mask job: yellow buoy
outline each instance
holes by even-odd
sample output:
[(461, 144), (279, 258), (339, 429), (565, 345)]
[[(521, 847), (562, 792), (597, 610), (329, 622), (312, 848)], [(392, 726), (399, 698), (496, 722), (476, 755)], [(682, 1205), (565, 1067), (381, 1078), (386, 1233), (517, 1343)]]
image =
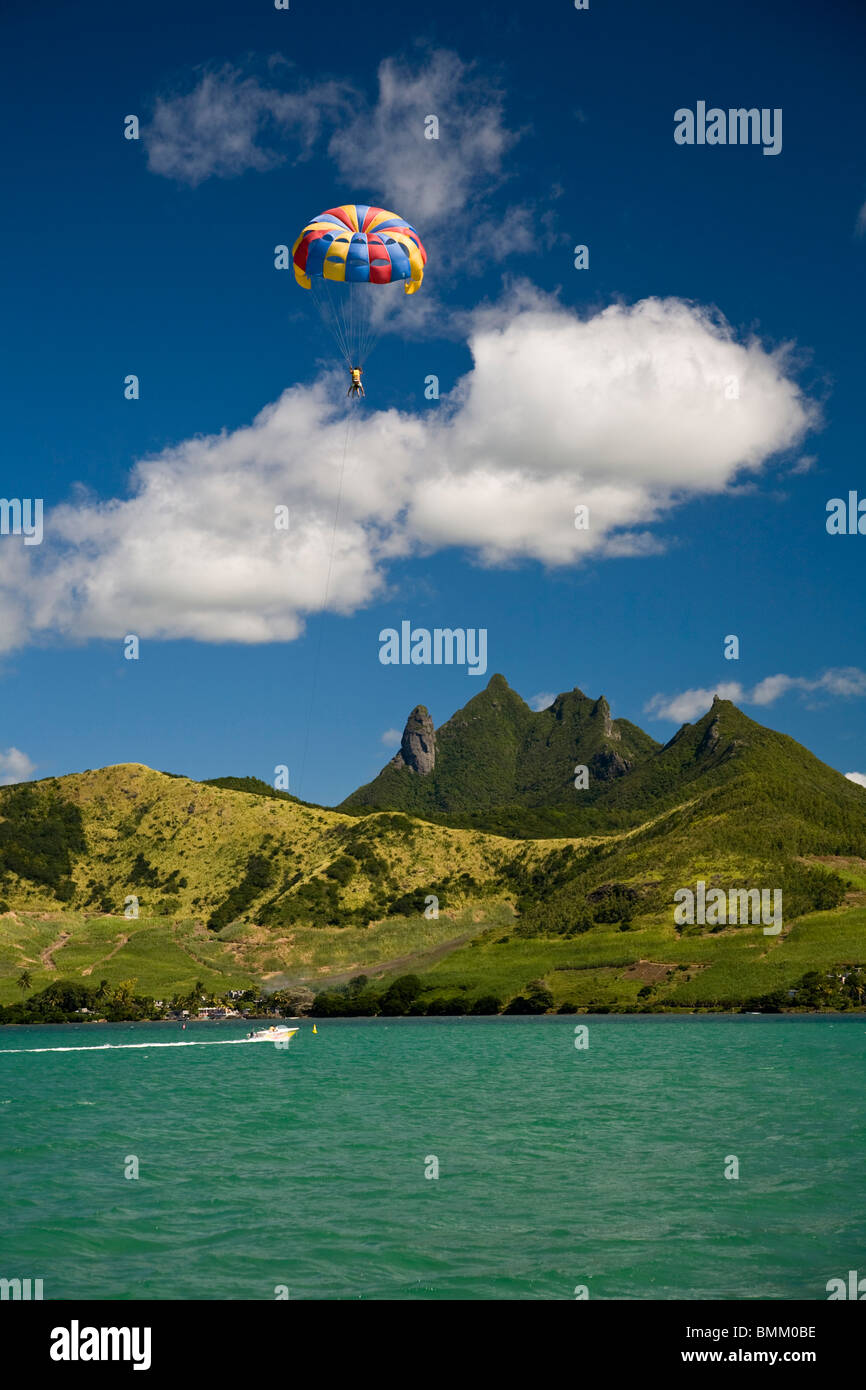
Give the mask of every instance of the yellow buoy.
[(315, 1023), (313, 1026), (312, 1032), (315, 1034), (317, 1033), (317, 1029)]

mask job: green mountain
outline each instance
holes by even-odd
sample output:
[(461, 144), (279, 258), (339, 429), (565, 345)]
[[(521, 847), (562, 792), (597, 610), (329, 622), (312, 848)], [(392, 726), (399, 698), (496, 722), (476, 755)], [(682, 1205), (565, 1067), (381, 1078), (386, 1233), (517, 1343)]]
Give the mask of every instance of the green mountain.
[[(592, 700), (577, 690), (559, 696), (548, 709), (534, 713), (499, 675), (436, 732), (425, 708), (419, 706), (409, 716), (400, 751), (374, 780), (350, 795), (338, 808), (350, 812), (373, 809), (402, 810), (440, 823), (525, 838), (603, 834), (639, 826), (665, 810), (719, 794), (713, 805), (724, 820), (714, 833), (747, 849), (759, 842), (766, 853), (853, 853), (863, 838), (864, 790), (821, 762), (792, 739), (757, 724), (730, 702), (715, 698), (710, 711), (694, 724), (685, 724), (664, 747), (626, 720), (612, 720), (606, 699)], [(575, 769), (587, 769), (588, 785), (575, 786)]]
[[(567, 820), (602, 798), (606, 789), (648, 761), (660, 745), (628, 720), (612, 720), (606, 699), (592, 700), (577, 689), (558, 696), (549, 708), (534, 713), (498, 673), (484, 689), (435, 732), (427, 708), (419, 706), (409, 715), (399, 752), (373, 781), (354, 792), (340, 805), (340, 810), (397, 809), (414, 814), (440, 817), (449, 823), (471, 823), (502, 831), (509, 816), (518, 822), (520, 809), (561, 812), (559, 826), (542, 816), (547, 833), (565, 833)], [(588, 786), (579, 792), (574, 789), (578, 768), (585, 767)]]
[[(437, 732), (422, 706), (410, 715), (399, 757), (336, 811), (305, 804), (251, 777), (200, 783), (130, 764), (0, 789), (0, 1005), (63, 982), (68, 1000), (105, 979), (117, 1011), (136, 993), (166, 999), (202, 983), (208, 991), (304, 985), (323, 992), (316, 1007), (327, 1012), (455, 1012), (496, 1007), (586, 1009), (858, 1006), (866, 991), (866, 792), (785, 736), (763, 727), (723, 700), (661, 747), (627, 721), (612, 720), (606, 702), (572, 691), (535, 713), (498, 676)], [(674, 913), (675, 895), (700, 884), (732, 902), (742, 889), (782, 893), (781, 929), (768, 934), (757, 918), (679, 922)], [(574, 786), (574, 768), (588, 768), (588, 786)]]

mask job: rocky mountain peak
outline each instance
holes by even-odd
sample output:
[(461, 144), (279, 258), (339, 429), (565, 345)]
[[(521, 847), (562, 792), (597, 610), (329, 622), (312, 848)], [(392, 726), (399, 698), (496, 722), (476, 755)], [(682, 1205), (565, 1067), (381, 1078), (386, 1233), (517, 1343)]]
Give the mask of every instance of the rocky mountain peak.
[(716, 711), (714, 718), (708, 723), (698, 748), (699, 753), (710, 753), (714, 752), (719, 741), (720, 735), (720, 727), (717, 707), (714, 699), (714, 707)]
[(603, 727), (604, 737), (616, 740), (620, 740), (621, 736), (619, 730), (615, 726), (611, 718), (609, 705), (605, 697), (603, 696), (596, 701), (592, 712), (594, 716), (599, 715), (603, 720)]
[(413, 771), (423, 775), (432, 772), (435, 765), (435, 753), (436, 749), (434, 725), (426, 706), (418, 705), (412, 711), (407, 720), (401, 740), (401, 749), (391, 762), (394, 767), (406, 767)]

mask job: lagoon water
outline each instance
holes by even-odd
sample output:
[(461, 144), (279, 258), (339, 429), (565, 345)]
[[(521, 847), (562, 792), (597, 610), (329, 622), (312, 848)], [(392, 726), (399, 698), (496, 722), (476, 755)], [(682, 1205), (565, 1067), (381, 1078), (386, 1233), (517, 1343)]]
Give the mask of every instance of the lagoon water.
[[(826, 1299), (826, 1281), (866, 1267), (866, 1015), (322, 1020), (315, 1036), (308, 1020), (285, 1051), (266, 1045), (226, 1045), (247, 1033), (244, 1024), (60, 1026), (0, 1029), (0, 1178), (3, 1195), (0, 1277), (43, 1278), (45, 1299), (273, 1299), (282, 1285), (292, 1299), (570, 1299), (579, 1284), (595, 1299)], [(588, 1049), (574, 1048), (577, 1025), (588, 1026)], [(139, 1179), (124, 1178), (128, 1155), (138, 1157)], [(723, 1176), (729, 1155), (739, 1159), (739, 1179)], [(206, 1044), (154, 1048), (151, 1042)]]

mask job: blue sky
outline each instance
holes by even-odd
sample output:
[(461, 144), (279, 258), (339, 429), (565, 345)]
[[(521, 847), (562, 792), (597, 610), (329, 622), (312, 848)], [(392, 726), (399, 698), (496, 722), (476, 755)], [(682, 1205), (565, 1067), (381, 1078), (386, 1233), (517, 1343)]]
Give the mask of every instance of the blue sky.
[[(229, 773), (267, 778), (285, 762), (298, 795), (331, 804), (371, 777), (394, 750), (382, 740), (421, 701), (440, 724), (486, 683), (457, 668), (381, 666), (377, 634), (387, 626), (486, 627), (490, 665), (527, 698), (578, 686), (665, 740), (722, 685), (753, 718), (790, 734), (840, 771), (865, 771), (862, 536), (827, 536), (826, 501), (866, 485), (862, 465), (863, 121), (863, 14), (855, 3), (614, 4), (468, 7), (445, 0), (428, 13), (389, 3), (366, 6), (293, 0), (289, 12), (193, 1), (132, 9), (84, 1), (75, 8), (15, 6), (5, 19), (2, 95), (15, 138), (5, 166), (3, 496), (45, 499), (44, 543), (0, 535), (0, 770), (8, 781), (131, 760), (201, 778)], [(335, 502), (345, 428), (344, 372), (304, 293), (273, 259), (317, 211), (350, 200), (391, 206), (418, 227), (430, 255), (423, 288), (396, 313), (367, 370), (368, 397), (353, 413), (339, 513)], [(676, 145), (673, 112), (697, 104), (783, 109), (783, 150)], [(282, 552), (267, 519), (277, 501), (290, 506), (293, 524)], [(589, 535), (573, 531), (572, 504), (591, 500)], [(720, 408), (720, 379), (736, 374), (740, 396)], [(123, 660), (127, 632), (141, 636), (140, 660)], [(723, 638), (740, 636), (740, 661), (723, 660)], [(441, 119), (437, 143), (420, 134), (430, 111)], [(140, 400), (123, 399), (126, 374), (140, 376)], [(141, 139), (123, 139), (123, 118), (138, 115)], [(589, 270), (574, 269), (574, 245), (589, 246)], [(439, 376), (440, 401), (424, 400), (427, 375)]]

